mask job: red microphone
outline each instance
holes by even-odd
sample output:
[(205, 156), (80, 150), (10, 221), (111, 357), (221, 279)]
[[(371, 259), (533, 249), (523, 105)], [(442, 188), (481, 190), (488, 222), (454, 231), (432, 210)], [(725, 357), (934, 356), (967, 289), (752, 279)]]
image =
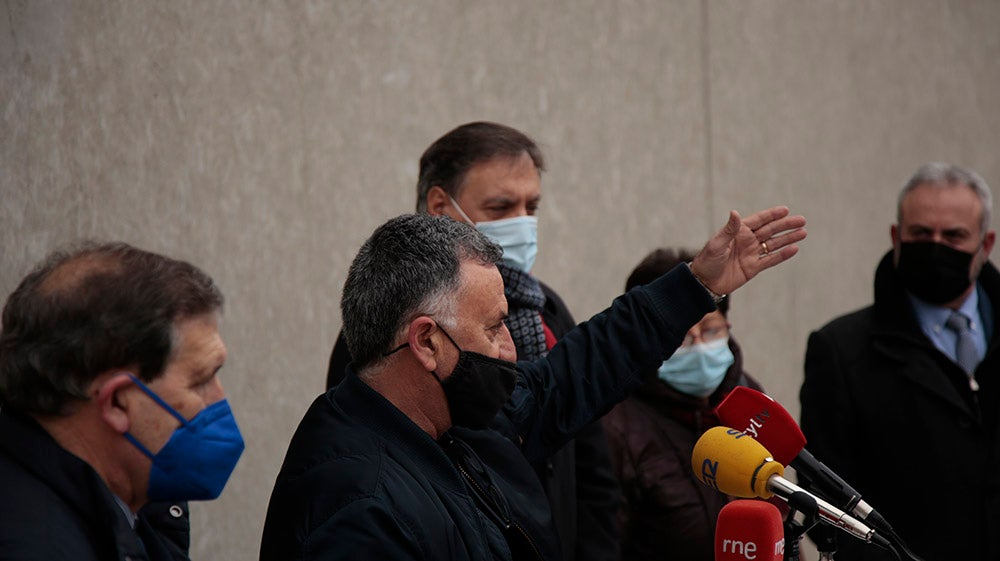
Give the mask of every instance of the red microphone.
[(798, 425), (787, 410), (768, 395), (744, 386), (738, 386), (732, 390), (716, 408), (716, 413), (724, 425), (740, 430), (762, 444), (772, 455), (773, 459), (784, 465), (789, 465), (804, 448), (806, 444), (806, 439)]
[(728, 503), (721, 509), (717, 521), (715, 536), (715, 561), (782, 561), (784, 556), (784, 533), (781, 515), (777, 507), (767, 501), (740, 499)]
[(742, 431), (764, 446), (780, 464), (792, 466), (802, 477), (808, 480), (837, 506), (851, 513), (885, 533), (890, 533), (892, 529), (882, 516), (861, 498), (861, 494), (834, 472), (805, 449), (806, 440), (798, 425), (786, 409), (773, 399), (765, 394), (747, 387), (740, 386), (733, 389), (715, 410), (723, 425)]

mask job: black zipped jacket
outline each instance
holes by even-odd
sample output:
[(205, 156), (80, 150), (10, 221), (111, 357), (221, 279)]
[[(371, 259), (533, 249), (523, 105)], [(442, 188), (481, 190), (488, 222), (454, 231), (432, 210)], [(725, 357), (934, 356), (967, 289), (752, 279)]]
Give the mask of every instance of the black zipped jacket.
[[(519, 381), (504, 410), (505, 425), (481, 431), (453, 428), (437, 442), (354, 375), (313, 402), (294, 435), (273, 490), (264, 527), (261, 561), (361, 559), (483, 560), (560, 559), (547, 499), (529, 462), (547, 458), (586, 425), (625, 397), (627, 391), (642, 382), (639, 374), (672, 354), (689, 328), (715, 307), (710, 297), (683, 265), (659, 279), (616, 299), (610, 308), (569, 332), (542, 360), (518, 363)], [(502, 497), (499, 509), (484, 504), (470, 480), (495, 486), (484, 495)], [(469, 449), (474, 457), (469, 463), (455, 460)], [(470, 463), (482, 472), (467, 478)]]
[[(571, 440), (551, 456), (532, 464), (548, 498), (555, 527), (562, 545), (562, 558), (566, 561), (617, 561), (619, 557), (619, 538), (616, 522), (621, 496), (612, 468), (607, 439), (600, 422), (593, 422), (585, 427)], [(555, 291), (544, 283), (539, 282), (545, 297), (542, 319), (557, 341), (577, 324), (566, 305)], [(342, 331), (338, 336), (330, 358), (327, 376), (327, 388), (333, 388), (344, 380), (351, 357)], [(502, 417), (497, 421), (502, 425), (504, 421)]]

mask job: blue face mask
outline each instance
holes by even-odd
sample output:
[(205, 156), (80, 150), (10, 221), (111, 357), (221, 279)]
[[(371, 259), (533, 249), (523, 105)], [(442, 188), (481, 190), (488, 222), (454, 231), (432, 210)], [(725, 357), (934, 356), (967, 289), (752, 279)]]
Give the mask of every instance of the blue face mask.
[(661, 380), (682, 393), (698, 397), (708, 397), (718, 388), (735, 359), (728, 345), (728, 337), (714, 341), (694, 344), (688, 347), (681, 347), (658, 368), (658, 375)]
[(152, 501), (212, 500), (219, 496), (244, 449), (244, 442), (234, 418), (227, 400), (221, 400), (204, 409), (188, 421), (137, 378), (131, 376), (137, 385), (163, 408), (181, 422), (168, 441), (158, 453), (154, 454), (127, 432), (123, 435), (153, 462), (147, 496)]
[(503, 250), (503, 255), (502, 259), (505, 265), (528, 273), (533, 266), (537, 255), (537, 217), (525, 215), (498, 220), (473, 223), (453, 199), (449, 197), (453, 205), (468, 223), (472, 224), (491, 240), (501, 246)]

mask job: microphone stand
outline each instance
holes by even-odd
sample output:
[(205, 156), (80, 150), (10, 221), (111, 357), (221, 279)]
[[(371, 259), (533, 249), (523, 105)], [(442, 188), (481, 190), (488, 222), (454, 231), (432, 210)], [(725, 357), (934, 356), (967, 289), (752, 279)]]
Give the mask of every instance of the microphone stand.
[(819, 555), (818, 561), (832, 561), (837, 550), (837, 537), (835, 528), (818, 526), (810, 532), (810, 537), (815, 544)]
[[(818, 505), (812, 497), (805, 493), (798, 491), (789, 496), (788, 503), (790, 510), (784, 521), (785, 545), (784, 561), (799, 561), (800, 542), (804, 533), (818, 523)], [(803, 516), (802, 522), (795, 520), (795, 512), (801, 512)]]

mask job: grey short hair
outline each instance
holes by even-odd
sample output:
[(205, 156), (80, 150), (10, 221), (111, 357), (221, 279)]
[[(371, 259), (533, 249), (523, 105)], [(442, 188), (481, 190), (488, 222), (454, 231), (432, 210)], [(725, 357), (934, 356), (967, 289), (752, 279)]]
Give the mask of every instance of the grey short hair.
[(343, 291), (341, 306), (344, 334), (356, 371), (378, 362), (391, 348), (401, 331), (418, 315), (433, 315), (447, 325), (455, 319), (454, 303), (460, 283), (460, 262), (471, 260), (484, 265), (494, 265), (501, 260), (502, 249), (473, 227), (444, 216), (435, 217), (424, 214), (409, 214), (393, 218), (378, 228), (365, 242), (350, 267)]
[(974, 171), (957, 165), (941, 162), (933, 162), (921, 166), (906, 183), (900, 192), (897, 205), (897, 223), (901, 223), (902, 217), (902, 204), (905, 197), (913, 190), (922, 185), (946, 187), (965, 185), (971, 188), (980, 200), (982, 209), (981, 224), (981, 235), (985, 236), (990, 226), (992, 207), (992, 196), (990, 188), (984, 179)]

